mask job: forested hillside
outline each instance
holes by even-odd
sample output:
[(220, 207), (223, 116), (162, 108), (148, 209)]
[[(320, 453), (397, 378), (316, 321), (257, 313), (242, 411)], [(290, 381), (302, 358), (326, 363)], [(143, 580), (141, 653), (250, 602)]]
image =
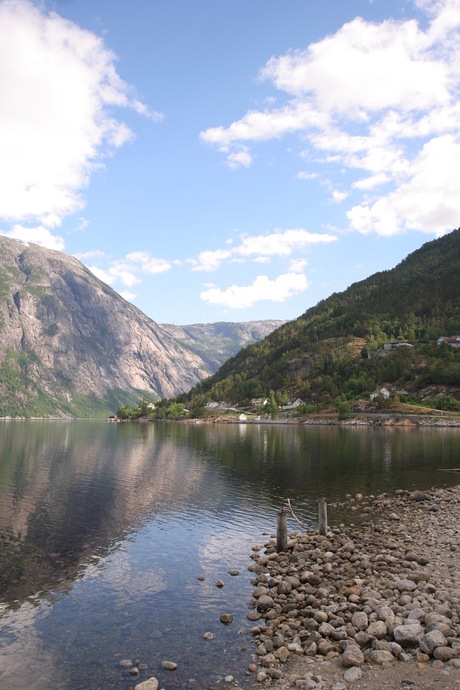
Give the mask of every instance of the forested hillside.
[[(460, 228), (439, 239), (427, 243), (391, 270), (378, 273), (322, 301), (295, 320), (287, 323), (260, 342), (245, 348), (223, 365), (214, 376), (204, 380), (185, 395), (176, 399), (198, 409), (209, 399), (241, 402), (274, 390), (278, 400), (299, 395), (308, 404), (325, 405), (338, 400), (352, 400), (369, 394), (378, 384), (389, 383), (407, 389), (410, 394), (418, 394), (428, 386), (452, 387), (460, 387), (460, 350), (447, 345), (437, 346), (437, 340), (440, 335), (460, 334)], [(410, 342), (414, 348), (400, 347), (384, 357), (383, 344), (392, 339)]]

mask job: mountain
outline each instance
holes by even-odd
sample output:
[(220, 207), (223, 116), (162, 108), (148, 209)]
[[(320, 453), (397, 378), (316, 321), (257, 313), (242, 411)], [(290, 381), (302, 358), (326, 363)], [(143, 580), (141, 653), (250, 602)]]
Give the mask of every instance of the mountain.
[[(285, 397), (299, 396), (311, 404), (326, 404), (340, 396), (344, 400), (351, 400), (371, 391), (379, 384), (386, 382), (410, 389), (415, 393), (428, 386), (460, 387), (460, 350), (446, 346), (438, 347), (436, 341), (440, 335), (460, 334), (460, 229), (424, 245), (391, 270), (377, 273), (322, 301), (295, 320), (288, 322), (261, 341), (243, 349), (225, 363), (215, 375), (203, 381), (181, 399), (185, 401), (195, 400), (197, 407), (208, 399), (243, 401), (253, 396), (267, 394), (270, 389)], [(384, 342), (397, 338), (409, 341), (414, 347), (398, 347), (388, 357), (383, 349)]]
[(286, 322), (285, 320), (263, 320), (239, 323), (231, 322), (219, 322), (207, 324), (194, 324), (183, 326), (168, 324), (161, 324), (161, 328), (177, 341), (197, 353), (205, 355), (214, 366), (214, 372), (228, 359), (233, 356), (242, 348), (259, 341)]
[(144, 314), (96, 277), (74, 257), (0, 236), (0, 415), (13, 414), (32, 416), (46, 414), (75, 414), (89, 416), (114, 410), (120, 402), (133, 401), (143, 394), (156, 397), (180, 393), (213, 371), (211, 361), (181, 345)]
[(0, 416), (34, 416), (51, 415), (102, 416), (114, 412), (120, 404), (136, 403), (142, 395), (155, 399), (180, 394), (216, 371), (227, 355), (234, 354), (242, 345), (260, 339), (281, 322), (255, 322), (248, 324), (196, 324), (190, 327), (160, 326), (95, 276), (74, 257), (38, 246), (0, 236)]

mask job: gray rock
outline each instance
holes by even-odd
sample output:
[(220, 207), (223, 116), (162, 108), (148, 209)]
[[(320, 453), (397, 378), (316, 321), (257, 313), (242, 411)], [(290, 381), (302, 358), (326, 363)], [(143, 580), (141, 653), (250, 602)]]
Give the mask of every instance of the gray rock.
[(133, 662), (129, 659), (124, 659), (119, 662), (119, 664), (120, 666), (128, 668), (133, 666)]
[(215, 584), (216, 587), (219, 588), (223, 588), (224, 586), (224, 582), (220, 579), (218, 579)]
[(344, 680), (348, 683), (353, 683), (361, 679), (363, 675), (363, 674), (360, 668), (356, 667), (351, 667), (346, 670), (344, 674)]
[(428, 498), (427, 494), (421, 491), (417, 490), (413, 492), (412, 492), (409, 497), (411, 501), (414, 501), (419, 502), (427, 500)]
[(158, 686), (158, 680), (154, 677), (152, 677), (147, 680), (135, 686), (135, 690), (157, 690)]
[(426, 634), (421, 637), (419, 642), (420, 648), (422, 652), (431, 656), (437, 647), (442, 647), (447, 645), (447, 641), (443, 634), (439, 631), (435, 630)]
[(233, 577), (234, 577), (239, 575), (239, 571), (237, 570), (231, 570), (227, 572), (230, 574), (229, 575)]
[[(220, 622), (226, 625), (230, 625), (231, 624), (233, 620), (233, 616), (230, 614), (226, 613), (220, 615)], [(249, 619), (249, 614), (248, 617)]]
[(391, 662), (395, 660), (391, 652), (383, 650), (372, 650), (368, 655), (368, 659), (372, 662), (376, 664), (380, 665), (386, 662)]
[(367, 613), (360, 611), (354, 614), (352, 618), (352, 625), (359, 630), (365, 630), (369, 625)]
[(214, 634), (210, 632), (205, 632), (203, 636), (203, 638), (207, 640), (211, 640), (214, 639)]
[(341, 663), (344, 668), (348, 668), (360, 666), (365, 662), (365, 658), (360, 648), (356, 645), (349, 645), (343, 654), (341, 658)]
[(444, 662), (449, 661), (457, 657), (456, 651), (449, 647), (445, 646), (441, 646), (434, 649), (433, 655), (436, 659)]
[(407, 579), (408, 580), (399, 580), (395, 583), (395, 587), (401, 592), (406, 592), (404, 591), (411, 592), (418, 588), (417, 587), (416, 583), (411, 580)]
[(168, 671), (173, 671), (177, 669), (177, 663), (169, 661), (162, 661), (162, 668)]
[(260, 596), (257, 602), (257, 609), (260, 613), (260, 611), (265, 611), (271, 608), (272, 608), (274, 603), (272, 598), (271, 597), (266, 595), (261, 595), (263, 596)]
[(397, 643), (403, 648), (417, 645), (419, 641), (423, 634), (423, 629), (418, 623), (413, 625), (409, 625), (397, 626), (394, 630), (394, 638)]
[(366, 630), (367, 634), (378, 639), (381, 639), (385, 637), (387, 633), (387, 627), (384, 622), (380, 620), (381, 621), (376, 621), (370, 624)]
[(262, 586), (257, 586), (254, 590), (252, 596), (257, 599), (264, 595), (268, 595), (268, 591), (266, 587)]

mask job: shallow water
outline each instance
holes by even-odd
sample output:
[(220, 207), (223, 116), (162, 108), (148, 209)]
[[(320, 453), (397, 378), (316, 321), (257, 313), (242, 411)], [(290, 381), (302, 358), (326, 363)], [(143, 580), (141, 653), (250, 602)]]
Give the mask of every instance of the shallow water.
[[(275, 528), (277, 510), (288, 496), (303, 521), (315, 523), (318, 498), (325, 495), (330, 502), (344, 499), (346, 493), (377, 494), (381, 492), (457, 484), (458, 475), (438, 472), (440, 468), (460, 467), (460, 430), (433, 430), (232, 425), (116, 424), (95, 421), (57, 422), (4, 422), (0, 426), (0, 689), (129, 688), (154, 674), (160, 680), (160, 688), (208, 688), (230, 672), (242, 683), (253, 681), (245, 676), (253, 648), (248, 634), (237, 634), (241, 627), (251, 628), (246, 616), (252, 590), (247, 569), (252, 544), (261, 543)], [(118, 662), (126, 658), (149, 665), (134, 679)], [(170, 674), (161, 668), (162, 659), (178, 662), (178, 671)], [(218, 621), (220, 613), (232, 612), (234, 623), (227, 628)], [(330, 512), (329, 523), (347, 520), (347, 514)], [(226, 585), (220, 591), (213, 585), (220, 577)], [(214, 640), (203, 640), (206, 631), (214, 632)], [(232, 568), (241, 571), (237, 578), (227, 574)]]

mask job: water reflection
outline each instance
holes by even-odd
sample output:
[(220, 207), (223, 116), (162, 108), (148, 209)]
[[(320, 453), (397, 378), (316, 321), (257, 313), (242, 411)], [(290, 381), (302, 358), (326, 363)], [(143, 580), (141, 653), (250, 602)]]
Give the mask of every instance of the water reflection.
[[(130, 678), (118, 665), (120, 658), (135, 657), (148, 664), (147, 674), (162, 678), (161, 659), (174, 657), (180, 660), (179, 671), (167, 680), (185, 688), (188, 678), (196, 677), (202, 685), (214, 683), (219, 674), (233, 673), (243, 680), (251, 642), (236, 633), (244, 625), (251, 591), (247, 569), (250, 546), (275, 528), (275, 512), (286, 497), (290, 497), (304, 521), (316, 521), (317, 499), (324, 494), (330, 501), (343, 500), (345, 493), (377, 494), (382, 491), (457, 483), (456, 475), (440, 474), (437, 468), (456, 466), (460, 444), (460, 433), (450, 430), (303, 428), (283, 426), (136, 424), (111, 425), (95, 422), (22, 423), (0, 423), (0, 606), (0, 683), (1, 687), (29, 688), (33, 677), (35, 688), (87, 688), (90, 677), (95, 686), (125, 687)], [(223, 611), (233, 612), (235, 623), (227, 629), (217, 620)], [(218, 591), (213, 584), (219, 578), (225, 579), (225, 589)], [(212, 643), (202, 640), (205, 631), (216, 633)], [(237, 579), (226, 574), (234, 567), (242, 572)], [(202, 584), (195, 577), (202, 574), (207, 578)]]

